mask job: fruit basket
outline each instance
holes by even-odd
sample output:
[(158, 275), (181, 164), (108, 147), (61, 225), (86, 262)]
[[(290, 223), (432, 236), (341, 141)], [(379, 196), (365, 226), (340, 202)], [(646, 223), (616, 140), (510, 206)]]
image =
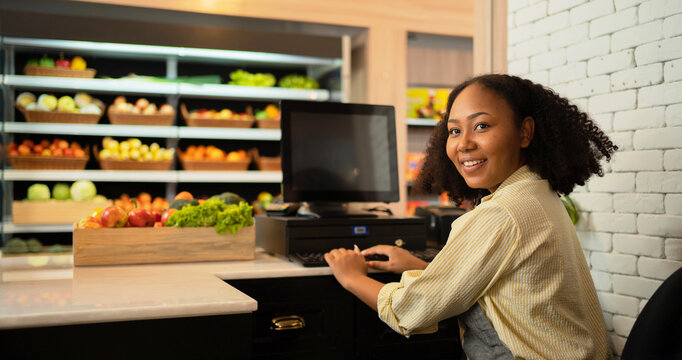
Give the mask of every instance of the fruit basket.
[(257, 119), (256, 121), (256, 125), (258, 128), (269, 129), (280, 129), (281, 125), (280, 124), (280, 120), (268, 119)]
[(254, 120), (249, 107), (247, 109), (248, 119), (244, 120), (228, 119), (203, 118), (195, 116), (191, 116), (185, 104), (181, 104), (181, 112), (187, 126), (196, 127), (219, 127), (242, 128), (249, 128), (253, 126)]
[(18, 105), (16, 106), (24, 116), (27, 122), (50, 123), (63, 123), (86, 124), (97, 124), (102, 115), (100, 114), (84, 114), (53, 110), (55, 111), (28, 110)]
[(84, 70), (76, 70), (64, 68), (49, 67), (43, 66), (32, 65), (28, 65), (24, 67), (24, 75), (37, 76), (64, 77), (79, 78), (94, 78), (96, 74), (96, 70), (94, 69), (88, 68)]
[(216, 160), (192, 160), (180, 152), (179, 156), (183, 169), (189, 171), (244, 171), (248, 169), (251, 159), (240, 160), (238, 161)]
[(89, 159), (89, 148), (85, 148), (85, 157), (42, 156), (40, 155), (8, 155), (7, 158), (10, 165), (13, 169), (18, 170), (84, 170)]
[(94, 208), (105, 208), (113, 204), (111, 200), (103, 201), (85, 201), (63, 200), (49, 200), (47, 201), (13, 201), (12, 206), (12, 222), (15, 224), (70, 224), (76, 222), (83, 217), (91, 213)]
[(110, 106), (107, 112), (110, 123), (116, 125), (136, 125), (159, 126), (171, 126), (175, 117), (175, 113), (171, 114), (149, 114), (151, 115), (116, 112), (114, 108)]
[(157, 263), (239, 260), (253, 260), (255, 253), (255, 226), (249, 226), (238, 230), (236, 234), (217, 234), (215, 228), (211, 227), (186, 228), (172, 227), (142, 227), (86, 229), (79, 229), (74, 225), (73, 234), (73, 261), (75, 266)]
[(173, 160), (146, 161), (142, 161), (126, 159), (127, 160), (111, 159), (103, 159), (99, 157), (97, 148), (95, 145), (94, 150), (95, 156), (102, 170), (143, 170), (166, 171), (170, 170)]
[(249, 152), (258, 170), (265, 171), (281, 171), (281, 157), (269, 157), (261, 156), (256, 148), (249, 150)]

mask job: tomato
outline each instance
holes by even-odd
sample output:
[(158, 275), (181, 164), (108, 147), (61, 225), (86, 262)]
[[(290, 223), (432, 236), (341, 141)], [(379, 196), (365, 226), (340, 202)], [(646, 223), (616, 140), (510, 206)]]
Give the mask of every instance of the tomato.
[(181, 199), (190, 200), (194, 199), (193, 195), (190, 193), (186, 191), (182, 191), (175, 196), (174, 200)]
[(97, 219), (98, 221), (101, 219), (101, 215), (103, 211), (103, 209), (101, 208), (95, 208), (90, 215), (90, 217)]

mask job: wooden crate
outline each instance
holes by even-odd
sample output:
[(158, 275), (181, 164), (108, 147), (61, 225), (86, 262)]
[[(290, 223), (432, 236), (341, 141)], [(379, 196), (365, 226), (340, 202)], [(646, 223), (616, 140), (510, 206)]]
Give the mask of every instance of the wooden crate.
[(230, 234), (218, 235), (213, 227), (193, 228), (164, 227), (83, 229), (79, 229), (74, 226), (73, 237), (74, 266), (95, 265), (110, 265), (189, 262), (237, 260), (250, 260), (254, 258), (255, 252), (255, 226), (250, 226), (239, 230), (235, 235)]
[(110, 106), (107, 112), (110, 123), (116, 125), (135, 125), (158, 126), (172, 126), (175, 117), (175, 113), (169, 114), (154, 114), (148, 115), (142, 114), (124, 113), (118, 112), (114, 110), (113, 106)]
[(70, 224), (78, 221), (82, 218), (89, 215), (96, 208), (105, 208), (112, 205), (112, 201), (85, 201), (63, 200), (49, 200), (47, 201), (13, 201), (12, 208), (12, 219), (14, 224)]
[(76, 70), (64, 68), (50, 67), (41, 66), (37, 65), (26, 65), (24, 68), (25, 75), (36, 76), (64, 77), (81, 78), (94, 78), (96, 74), (96, 70), (94, 69), (88, 68), (84, 70)]
[(255, 121), (252, 115), (250, 108), (247, 108), (247, 112), (250, 117), (246, 120), (222, 119), (191, 117), (184, 103), (180, 107), (183, 118), (188, 126), (193, 127), (218, 127), (241, 128), (251, 128)]
[[(42, 156), (38, 155), (12, 155), (7, 157), (10, 165), (13, 169), (32, 170), (53, 170), (57, 169), (64, 170), (84, 170), (89, 159), (89, 155), (83, 158), (67, 157)], [(85, 148), (86, 154), (89, 152), (89, 149)]]

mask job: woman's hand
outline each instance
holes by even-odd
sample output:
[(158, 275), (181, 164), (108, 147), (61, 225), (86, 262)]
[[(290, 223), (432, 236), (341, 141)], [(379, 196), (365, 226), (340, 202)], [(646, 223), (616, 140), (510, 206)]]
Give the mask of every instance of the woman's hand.
[(383, 245), (377, 245), (361, 251), (363, 255), (384, 255), (390, 258), (386, 261), (368, 261), (367, 265), (375, 269), (389, 271), (395, 273), (401, 273), (407, 270), (421, 270), (425, 269), (428, 263), (414, 256), (404, 249), (395, 246)]
[(324, 255), (325, 259), (337, 280), (344, 288), (348, 289), (350, 283), (355, 279), (362, 277), (366, 277), (368, 269), (364, 257), (356, 245), (355, 250), (343, 249), (341, 248), (332, 250)]

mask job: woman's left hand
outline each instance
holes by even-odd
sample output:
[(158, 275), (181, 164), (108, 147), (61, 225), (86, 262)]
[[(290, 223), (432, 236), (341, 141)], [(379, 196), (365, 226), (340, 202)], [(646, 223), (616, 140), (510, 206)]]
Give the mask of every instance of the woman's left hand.
[(344, 288), (347, 288), (349, 283), (355, 278), (367, 276), (368, 268), (365, 260), (359, 249), (356, 246), (355, 250), (343, 249), (341, 248), (332, 250), (323, 256), (330, 267), (335, 277)]

